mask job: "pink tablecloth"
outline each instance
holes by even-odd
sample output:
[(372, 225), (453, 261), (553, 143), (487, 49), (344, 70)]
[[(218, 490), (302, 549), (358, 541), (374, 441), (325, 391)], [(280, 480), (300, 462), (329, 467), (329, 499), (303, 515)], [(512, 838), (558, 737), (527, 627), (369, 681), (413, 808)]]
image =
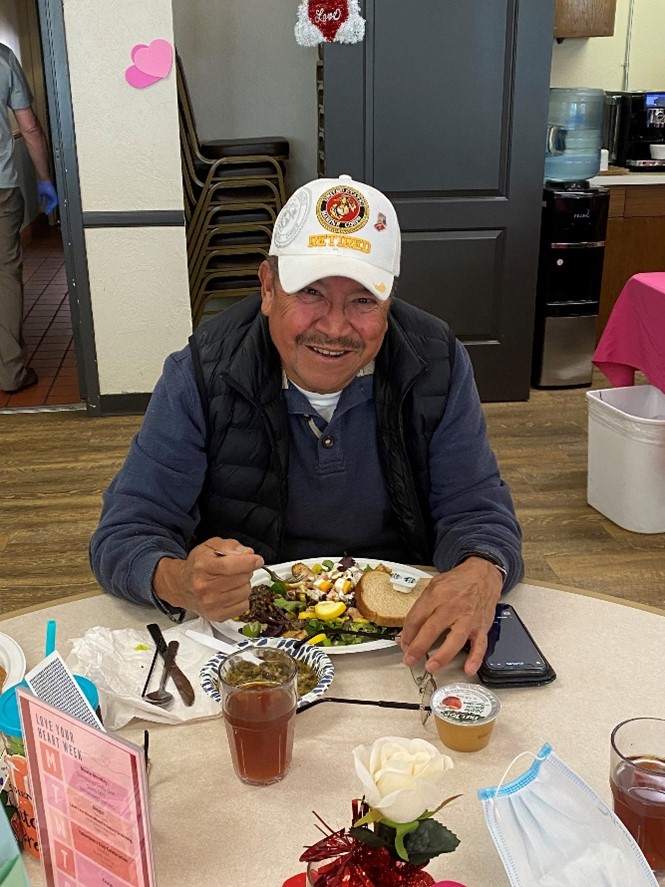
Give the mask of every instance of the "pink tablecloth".
[(617, 300), (593, 356), (593, 363), (599, 368), (615, 387), (634, 385), (634, 373), (636, 369), (643, 373), (651, 384), (665, 392), (665, 271), (636, 274), (627, 282)]

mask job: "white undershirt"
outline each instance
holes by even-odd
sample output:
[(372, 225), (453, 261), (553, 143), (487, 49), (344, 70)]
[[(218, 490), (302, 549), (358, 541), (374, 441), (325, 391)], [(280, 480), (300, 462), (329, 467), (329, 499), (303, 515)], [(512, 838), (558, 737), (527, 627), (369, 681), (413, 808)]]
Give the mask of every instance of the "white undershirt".
[[(314, 409), (329, 423), (335, 410), (342, 392), (340, 391), (327, 394), (323, 394), (312, 392), (302, 388), (288, 378), (283, 369), (283, 388), (287, 387), (288, 381), (303, 394), (308, 400)], [(358, 376), (367, 375), (374, 373), (374, 359), (357, 373)]]
[(304, 394), (314, 409), (328, 422), (330, 422), (342, 392), (340, 391), (334, 393), (324, 394), (308, 391), (295, 384), (292, 380), (290, 380), (292, 385)]

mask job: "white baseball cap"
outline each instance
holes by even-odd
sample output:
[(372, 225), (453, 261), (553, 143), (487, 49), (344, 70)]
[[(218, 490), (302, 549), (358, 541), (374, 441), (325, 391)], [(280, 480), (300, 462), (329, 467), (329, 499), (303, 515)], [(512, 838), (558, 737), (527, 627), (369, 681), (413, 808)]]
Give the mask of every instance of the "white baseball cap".
[(347, 174), (334, 179), (317, 179), (302, 186), (294, 192), (279, 214), (274, 226), (269, 254), (279, 258), (279, 281), (286, 292), (293, 293), (326, 276), (342, 276), (357, 281), (382, 301), (390, 296), (394, 279), (400, 272), (401, 235), (395, 209), (386, 196), (371, 186), (355, 181)]

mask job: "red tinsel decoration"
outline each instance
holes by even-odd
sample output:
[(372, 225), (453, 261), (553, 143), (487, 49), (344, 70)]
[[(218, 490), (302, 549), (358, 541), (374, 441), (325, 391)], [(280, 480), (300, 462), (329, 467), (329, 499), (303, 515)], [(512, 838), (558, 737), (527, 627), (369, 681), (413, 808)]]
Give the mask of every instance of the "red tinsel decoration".
[[(396, 858), (384, 847), (371, 847), (349, 835), (345, 828), (335, 832), (321, 820), (330, 833), (307, 849), (300, 857), (300, 861), (313, 862), (331, 859), (330, 863), (318, 869), (315, 887), (431, 887), (435, 880), (420, 867)], [(357, 821), (368, 809), (362, 802), (355, 800), (352, 804), (352, 822)]]

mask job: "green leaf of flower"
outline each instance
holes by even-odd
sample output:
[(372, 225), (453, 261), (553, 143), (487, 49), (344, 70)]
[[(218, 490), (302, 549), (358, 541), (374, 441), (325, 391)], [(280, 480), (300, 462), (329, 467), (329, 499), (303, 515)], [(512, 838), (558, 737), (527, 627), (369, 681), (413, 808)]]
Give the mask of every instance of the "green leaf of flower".
[(377, 831), (383, 829), (386, 834), (394, 834), (394, 847), (399, 857), (405, 861), (410, 861), (408, 853), (404, 843), (405, 836), (414, 831), (420, 826), (420, 818), (404, 823), (398, 822), (382, 817)]
[(400, 823), (396, 824), (395, 848), (399, 857), (408, 862), (412, 862), (409, 851), (405, 845), (405, 839), (412, 833), (419, 829), (422, 824), (417, 820), (404, 823)]
[(348, 830), (349, 835), (370, 847), (386, 847), (390, 849), (393, 843), (386, 839), (380, 834), (368, 828), (354, 826)]
[(431, 859), (441, 854), (454, 851), (460, 842), (455, 834), (436, 820), (426, 819), (419, 822), (417, 829), (407, 834), (404, 843), (409, 862), (415, 865), (427, 863)]

